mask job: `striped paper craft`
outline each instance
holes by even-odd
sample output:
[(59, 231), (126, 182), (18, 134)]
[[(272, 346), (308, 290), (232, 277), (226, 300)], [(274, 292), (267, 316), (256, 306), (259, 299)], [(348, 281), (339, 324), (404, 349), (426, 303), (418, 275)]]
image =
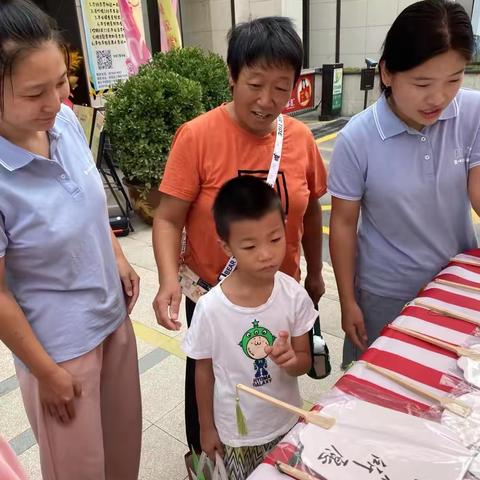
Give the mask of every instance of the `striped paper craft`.
[(480, 295), (471, 292), (463, 291), (435, 283), (430, 283), (414, 301), (417, 305), (419, 300), (422, 306), (429, 308), (435, 308), (444, 311), (448, 311), (455, 315), (464, 317), (476, 325), (480, 325)]
[(480, 329), (471, 323), (463, 320), (454, 318), (434, 312), (426, 308), (414, 305), (411, 305), (404, 308), (401, 313), (401, 316), (414, 317), (426, 322), (443, 327), (452, 331), (461, 333), (470, 336), (474, 341), (476, 336), (480, 333)]
[(420, 296), (425, 292), (432, 289), (438, 289), (451, 294), (466, 297), (466, 299), (461, 299), (462, 305), (467, 306), (470, 308), (480, 308), (480, 292), (462, 289), (454, 286), (448, 285), (439, 284), (434, 282), (430, 282), (423, 290)]
[(460, 263), (464, 263), (469, 264), (476, 265), (480, 266), (480, 249), (473, 249), (475, 250), (470, 250), (459, 254), (452, 258), (451, 261), (456, 261)]
[[(377, 373), (367, 369), (366, 367), (359, 364), (356, 364), (348, 370), (348, 375), (364, 381), (382, 388), (382, 389), (396, 394), (410, 402), (417, 404), (427, 405), (431, 408), (437, 405), (435, 401), (417, 394), (405, 388), (393, 381)], [(412, 380), (405, 376), (399, 375), (408, 379), (429, 391), (437, 395), (445, 396), (446, 394), (441, 390), (426, 386), (419, 382)], [(363, 399), (361, 394), (359, 398)]]
[(436, 369), (426, 366), (422, 363), (418, 363), (418, 359), (414, 361), (394, 353), (377, 350), (373, 348), (367, 351), (362, 357), (363, 360), (378, 366), (385, 368), (405, 377), (417, 383), (433, 389), (436, 391), (442, 391), (443, 395), (460, 393), (473, 390), (461, 377), (447, 374)]
[(462, 286), (466, 288), (476, 289), (480, 289), (480, 267), (476, 267), (469, 265), (464, 265), (457, 263), (451, 263), (435, 277), (435, 280), (439, 280), (459, 284), (459, 289)]
[[(399, 361), (404, 358), (413, 362), (421, 362), (422, 365), (435, 370), (442, 374), (452, 376), (456, 378), (463, 379), (462, 371), (457, 366), (457, 359), (456, 355), (422, 341), (409, 336), (400, 332), (389, 329), (385, 334), (376, 341), (362, 356), (362, 360), (366, 360), (370, 349), (380, 356), (384, 352), (397, 355), (400, 357)], [(377, 363), (374, 360), (370, 363)]]
[(432, 409), (432, 404), (427, 404), (428, 400), (419, 397), (415, 400), (408, 396), (403, 395), (392, 390), (383, 387), (377, 383), (378, 378), (371, 381), (350, 374), (351, 369), (341, 377), (336, 383), (336, 387), (345, 393), (372, 403), (406, 413), (433, 419), (440, 419), (441, 415), (441, 410)]
[(429, 336), (435, 338), (448, 342), (455, 345), (465, 346), (470, 345), (473, 343), (480, 343), (480, 338), (451, 329), (440, 325), (425, 321), (423, 319), (413, 316), (402, 314), (394, 320), (394, 325), (401, 326)]

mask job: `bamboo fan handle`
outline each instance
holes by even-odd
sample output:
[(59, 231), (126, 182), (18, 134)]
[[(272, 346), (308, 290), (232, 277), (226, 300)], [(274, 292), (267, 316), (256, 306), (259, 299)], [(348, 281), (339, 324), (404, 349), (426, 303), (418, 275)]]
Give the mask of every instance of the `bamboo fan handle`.
[(460, 259), (453, 257), (454, 258), (450, 258), (450, 262), (453, 262), (463, 264), (480, 267), (480, 258), (479, 261), (464, 259)]
[(427, 390), (414, 383), (413, 382), (403, 378), (391, 371), (364, 361), (366, 367), (392, 380), (410, 390), (433, 400), (445, 408), (464, 418), (468, 417), (472, 413), (472, 409), (466, 403), (459, 400), (441, 396)]
[(443, 400), (441, 397), (435, 394), (404, 378), (389, 370), (370, 363), (368, 362), (364, 362), (367, 368), (376, 372), (383, 376), (392, 380), (408, 389), (433, 400), (441, 404)]
[(412, 337), (420, 339), (426, 342), (457, 354), (460, 357), (459, 349), (460, 347), (429, 336), (413, 330), (393, 324), (388, 324), (389, 328), (406, 334)]
[(437, 283), (442, 284), (469, 291), (480, 292), (480, 288), (475, 286), (465, 285), (460, 283), (438, 278), (440, 279), (434, 279), (434, 282)]
[(476, 325), (480, 326), (480, 319), (478, 320), (474, 318), (454, 312), (447, 309), (441, 308), (433, 306), (428, 303), (418, 298), (413, 300), (414, 304), (421, 306), (439, 314), (462, 320)]
[(278, 408), (282, 408), (301, 417), (306, 421), (326, 429), (331, 428), (335, 423), (335, 418), (329, 417), (313, 413), (294, 406), (249, 387), (242, 384), (237, 384), (236, 388), (258, 398), (270, 403)]
[(237, 389), (245, 392), (250, 394), (279, 407), (289, 411), (299, 416), (304, 417), (307, 412), (300, 408), (292, 405), (270, 396), (262, 392), (246, 386), (242, 384), (237, 384)]
[(311, 475), (285, 463), (277, 461), (276, 464), (277, 469), (282, 472), (297, 480), (318, 480)]

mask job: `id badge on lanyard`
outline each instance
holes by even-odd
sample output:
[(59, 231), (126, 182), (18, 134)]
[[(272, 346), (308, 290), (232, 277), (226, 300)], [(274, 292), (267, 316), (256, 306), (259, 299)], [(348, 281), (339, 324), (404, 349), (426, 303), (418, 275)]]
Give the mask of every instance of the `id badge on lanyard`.
[[(193, 301), (196, 302), (200, 296), (207, 292), (211, 288), (202, 279), (184, 264), (181, 264), (179, 274), (179, 280), (184, 294)], [(281, 114), (277, 117), (276, 126), (276, 138), (271, 162), (266, 181), (266, 183), (273, 188), (276, 182), (279, 170), (282, 152), (284, 133), (284, 122), (283, 115)], [(237, 261), (234, 257), (230, 257), (218, 278), (219, 282), (228, 277), (235, 269), (237, 265)], [(182, 235), (181, 257), (183, 258), (186, 250), (186, 236), (185, 229)]]

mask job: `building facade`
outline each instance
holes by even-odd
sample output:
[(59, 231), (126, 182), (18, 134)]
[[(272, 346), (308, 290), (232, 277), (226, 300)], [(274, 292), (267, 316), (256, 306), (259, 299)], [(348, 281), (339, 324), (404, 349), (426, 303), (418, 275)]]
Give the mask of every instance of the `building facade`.
[[(293, 19), (297, 29), (308, 49), (308, 59), (309, 67), (318, 67), (325, 63), (333, 63), (335, 59), (337, 0), (181, 0), (181, 21), (184, 43), (187, 46), (195, 45), (225, 55), (226, 51), (226, 35), (233, 22), (239, 22), (262, 16), (277, 15), (287, 16)], [(365, 65), (365, 58), (378, 59), (386, 33), (396, 17), (402, 10), (417, 0), (341, 0), (340, 29), (340, 43), (339, 58), (345, 67), (361, 67)], [(480, 30), (480, 0), (475, 9), (474, 0), (459, 0), (473, 18), (474, 30)], [(304, 21), (306, 15), (308, 20), (308, 31), (304, 31)]]

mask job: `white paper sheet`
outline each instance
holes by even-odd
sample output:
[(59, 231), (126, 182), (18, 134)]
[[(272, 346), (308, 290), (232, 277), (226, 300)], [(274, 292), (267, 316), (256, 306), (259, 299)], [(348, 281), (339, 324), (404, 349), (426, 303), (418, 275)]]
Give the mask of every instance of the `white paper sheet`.
[(469, 471), (469, 473), (473, 475), (476, 478), (480, 479), (480, 454), (478, 454), (475, 458), (470, 466)]
[(309, 423), (300, 434), (300, 439), (303, 445), (302, 459), (304, 463), (328, 480), (462, 480), (473, 458), (473, 453), (464, 447), (455, 433), (450, 429), (440, 424), (357, 400), (344, 403), (336, 403), (323, 408), (323, 414), (337, 418), (336, 425), (327, 431)]
[[(462, 356), (458, 359), (457, 364), (459, 368), (463, 370), (463, 374), (466, 381), (470, 384), (480, 389), (480, 362), (467, 357)], [(480, 352), (480, 344), (472, 345), (468, 348)]]
[(472, 392), (459, 396), (458, 399), (470, 406), (472, 409), (472, 414), (465, 418), (459, 416), (447, 410), (442, 413), (441, 423), (457, 433), (464, 446), (469, 447), (476, 445), (480, 446), (480, 392)]

